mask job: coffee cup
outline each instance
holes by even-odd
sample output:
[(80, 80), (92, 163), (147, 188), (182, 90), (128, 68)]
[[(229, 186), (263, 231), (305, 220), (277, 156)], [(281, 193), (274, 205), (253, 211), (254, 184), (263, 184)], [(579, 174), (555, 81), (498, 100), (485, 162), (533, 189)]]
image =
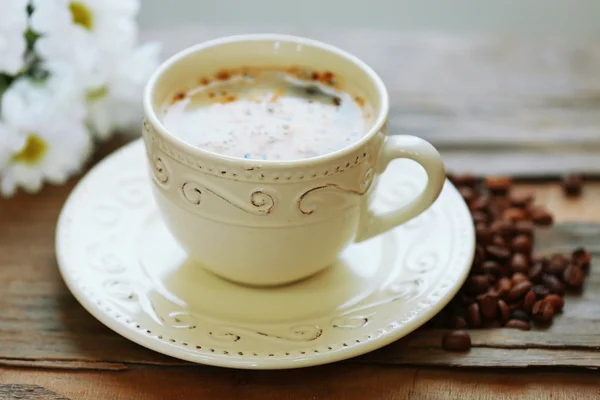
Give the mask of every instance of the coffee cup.
[[(312, 39), (278, 34), (251, 34), (225, 37), (201, 43), (180, 52), (164, 62), (155, 72), (145, 87), (143, 133), (154, 198), (166, 226), (192, 259), (206, 269), (221, 277), (241, 284), (265, 286), (286, 284), (306, 278), (332, 265), (343, 250), (353, 242), (362, 242), (384, 233), (424, 212), (437, 198), (445, 182), (445, 171), (441, 157), (433, 146), (421, 138), (405, 135), (387, 135), (389, 106), (388, 93), (380, 77), (360, 59), (338, 48)], [(192, 87), (202, 77), (211, 77), (226, 69), (252, 68), (265, 66), (287, 68), (299, 66), (317, 71), (326, 71), (359, 89), (373, 110), (373, 121), (358, 140), (332, 152), (304, 159), (284, 160), (247, 159), (219, 153), (190, 144), (165, 127), (160, 115), (165, 102), (184, 88)], [(382, 214), (374, 212), (370, 205), (379, 177), (394, 159), (409, 159), (421, 164), (429, 178), (425, 189), (408, 204)]]

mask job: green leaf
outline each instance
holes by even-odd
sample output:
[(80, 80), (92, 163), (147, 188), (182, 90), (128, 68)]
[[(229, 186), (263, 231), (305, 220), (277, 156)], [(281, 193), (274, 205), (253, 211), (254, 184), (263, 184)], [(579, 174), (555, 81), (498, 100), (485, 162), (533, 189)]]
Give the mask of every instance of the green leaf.
[(27, 51), (33, 51), (35, 44), (37, 40), (41, 35), (34, 31), (29, 28), (25, 33), (25, 37), (27, 45)]
[(0, 74), (0, 98), (2, 95), (8, 88), (14, 79), (14, 78), (8, 75), (4, 74)]

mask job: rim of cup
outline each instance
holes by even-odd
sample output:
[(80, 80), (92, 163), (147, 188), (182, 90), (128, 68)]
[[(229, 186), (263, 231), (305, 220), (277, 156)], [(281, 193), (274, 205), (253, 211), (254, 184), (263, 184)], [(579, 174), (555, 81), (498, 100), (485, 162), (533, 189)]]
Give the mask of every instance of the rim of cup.
[[(216, 162), (225, 161), (233, 165), (248, 167), (253, 166), (287, 167), (309, 165), (349, 155), (363, 146), (382, 128), (389, 112), (389, 96), (386, 88), (380, 76), (368, 65), (358, 57), (337, 47), (317, 40), (304, 37), (284, 34), (257, 33), (226, 36), (202, 42), (187, 48), (173, 55), (164, 61), (153, 73), (145, 86), (143, 96), (143, 105), (145, 117), (158, 134), (187, 153)], [(159, 79), (168, 72), (171, 67), (182, 60), (198, 52), (206, 49), (237, 42), (285, 42), (303, 46), (316, 47), (331, 53), (354, 64), (359, 68), (369, 77), (376, 88), (380, 104), (375, 121), (361, 139), (339, 150), (314, 157), (297, 160), (257, 160), (240, 158), (221, 154), (202, 149), (184, 141), (166, 129), (158, 116), (152, 101), (154, 89)]]

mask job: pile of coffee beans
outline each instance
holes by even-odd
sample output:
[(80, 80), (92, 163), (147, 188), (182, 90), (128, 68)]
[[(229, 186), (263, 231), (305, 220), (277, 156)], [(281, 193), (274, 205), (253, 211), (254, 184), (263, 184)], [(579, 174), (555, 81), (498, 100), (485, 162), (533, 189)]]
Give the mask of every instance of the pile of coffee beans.
[[(453, 351), (464, 351), (470, 348), (470, 338), (465, 329), (491, 328), (508, 328), (528, 330), (533, 326), (548, 326), (557, 313), (561, 312), (564, 305), (564, 294), (568, 291), (580, 291), (590, 267), (590, 252), (581, 247), (568, 254), (534, 255), (535, 227), (551, 226), (554, 217), (546, 208), (535, 204), (533, 195), (518, 195), (511, 193), (512, 179), (505, 177), (489, 177), (480, 181), (471, 175), (449, 176), (469, 207), (475, 225), (476, 237), (476, 250), (470, 274), (457, 296), (435, 317), (428, 323), (430, 327), (455, 329), (444, 336), (442, 345), (445, 349)], [(575, 186), (581, 181), (572, 180), (569, 184)], [(570, 190), (572, 195), (580, 190)]]

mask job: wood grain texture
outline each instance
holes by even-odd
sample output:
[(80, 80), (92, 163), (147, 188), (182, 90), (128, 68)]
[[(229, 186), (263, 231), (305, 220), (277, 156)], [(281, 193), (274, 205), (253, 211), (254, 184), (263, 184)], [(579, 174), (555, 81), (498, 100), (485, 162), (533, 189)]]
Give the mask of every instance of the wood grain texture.
[(390, 95), (390, 133), (413, 134), (431, 141), (441, 150), (448, 168), (455, 172), (472, 172), (478, 174), (509, 174), (517, 176), (557, 176), (566, 172), (583, 172), (600, 175), (600, 78), (600, 44), (594, 38), (517, 38), (508, 36), (432, 33), (408, 33), (394, 30), (281, 26), (189, 26), (183, 25), (141, 32), (143, 40), (158, 40), (163, 44), (165, 57), (202, 41), (233, 34), (264, 32), (284, 33), (305, 36), (333, 44), (356, 55), (368, 63), (384, 80)]
[(70, 400), (65, 397), (57, 394), (37, 385), (31, 385), (9, 384), (6, 385), (0, 384), (0, 399), (13, 400)]
[(294, 399), (327, 400), (355, 399), (360, 400), (455, 400), (460, 399), (493, 400), (539, 400), (543, 399), (568, 400), (597, 399), (600, 395), (600, 385), (597, 372), (584, 371), (568, 375), (563, 371), (544, 371), (534, 370), (516, 373), (502, 370), (484, 371), (473, 369), (464, 370), (450, 369), (439, 370), (424, 368), (334, 364), (334, 365), (287, 371), (257, 371), (225, 370), (208, 367), (199, 367), (194, 369), (133, 367), (128, 371), (116, 373), (85, 371), (70, 374), (24, 369), (3, 370), (4, 379), (21, 384), (38, 384), (76, 400), (102, 399), (119, 400), (178, 400), (199, 399), (290, 400)]
[(596, 182), (585, 185), (582, 198), (569, 198), (564, 196), (560, 184), (556, 182), (550, 183), (521, 183), (516, 185), (515, 189), (515, 193), (533, 193), (536, 197), (536, 202), (543, 205), (553, 212), (557, 222), (600, 222), (600, 208), (596, 199), (600, 199), (600, 184)]
[[(564, 365), (587, 366), (597, 364), (598, 326), (598, 290), (590, 290), (600, 285), (595, 271), (583, 295), (569, 300), (562, 318), (547, 332), (532, 332), (528, 336), (519, 331), (479, 331), (474, 334), (475, 348), (467, 356), (445, 353), (436, 344), (438, 332), (424, 331), (372, 354), (347, 362), (300, 371), (274, 372), (235, 371), (194, 365), (152, 352), (119, 336), (98, 322), (82, 308), (68, 291), (58, 273), (54, 252), (54, 230), (58, 214), (76, 178), (63, 187), (46, 186), (37, 196), (20, 193), (10, 200), (0, 200), (0, 374), (0, 383), (37, 384), (73, 399), (104, 398), (108, 399), (229, 398), (236, 393), (248, 393), (248, 398), (357, 398), (414, 399), (495, 398), (541, 398), (560, 391), (557, 398), (594, 398), (600, 389), (597, 377), (579, 369), (575, 372), (542, 372), (531, 370), (517, 374), (493, 370), (436, 370), (402, 366), (391, 367), (377, 364), (398, 364), (452, 366), (514, 366)], [(600, 210), (596, 205), (600, 184), (592, 183), (585, 187), (584, 198), (566, 201), (557, 185), (519, 185), (518, 191), (534, 191), (538, 196), (538, 202), (550, 206), (559, 221), (574, 219), (600, 222)], [(542, 232), (540, 238), (552, 248), (588, 242), (597, 253), (599, 225), (561, 224), (561, 228)], [(121, 138), (104, 146), (97, 159), (124, 142)], [(534, 349), (523, 349), (524, 344), (535, 344)], [(550, 338), (550, 332), (556, 332), (556, 339)]]
[(127, 369), (126, 365), (122, 363), (112, 363), (97, 361), (71, 361), (35, 359), (29, 360), (4, 358), (0, 358), (0, 366), (13, 367), (24, 367), (44, 369), (85, 370), (114, 371), (122, 371)]

